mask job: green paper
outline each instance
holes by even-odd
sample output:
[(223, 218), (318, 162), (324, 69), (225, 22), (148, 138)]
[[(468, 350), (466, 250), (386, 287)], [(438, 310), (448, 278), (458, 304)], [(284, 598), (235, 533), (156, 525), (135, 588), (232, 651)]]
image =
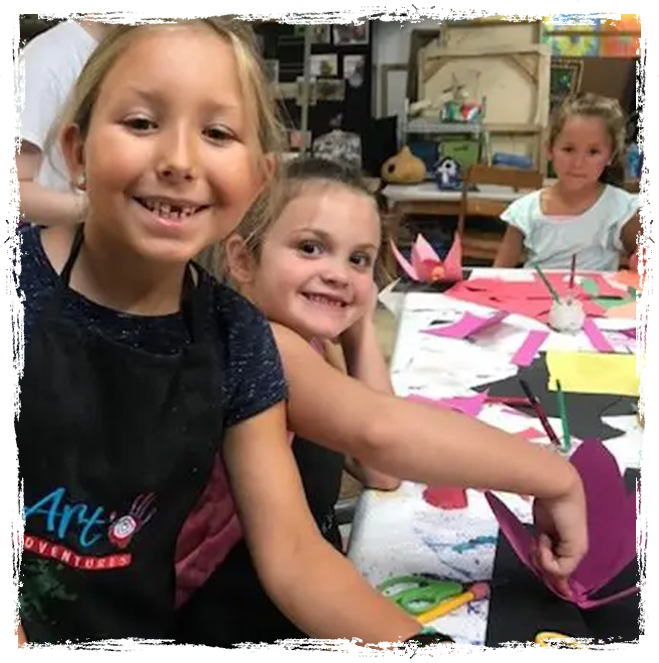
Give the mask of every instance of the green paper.
[(603, 308), (607, 310), (615, 308), (632, 303), (636, 303), (636, 297), (632, 298), (622, 299), (600, 298), (595, 298), (593, 301), (597, 304)]
[(597, 285), (595, 281), (591, 279), (584, 279), (581, 284), (584, 291), (588, 294), (592, 296), (596, 296), (600, 293)]

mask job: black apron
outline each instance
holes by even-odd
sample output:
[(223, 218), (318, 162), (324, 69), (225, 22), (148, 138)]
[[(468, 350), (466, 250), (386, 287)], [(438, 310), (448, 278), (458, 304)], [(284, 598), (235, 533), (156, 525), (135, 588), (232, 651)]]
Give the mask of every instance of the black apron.
[[(178, 643), (228, 648), (244, 642), (258, 642), (273, 643), (281, 639), (307, 639), (308, 635), (299, 630), (278, 608), (267, 595), (260, 582), (247, 546), (244, 540), (239, 541), (216, 570), (179, 610), (176, 627), (173, 637)], [(299, 469), (310, 510), (324, 538), (338, 550), (343, 552), (342, 538), (335, 514), (335, 505), (339, 497), (344, 464), (343, 455), (296, 436), (293, 441), (292, 447)]]
[(26, 348), (19, 420), (16, 425), (20, 478), (24, 481), (26, 525), (22, 563), (21, 619), (29, 641), (54, 643), (135, 637), (151, 639), (165, 638), (174, 615), (176, 542), (181, 527), (208, 482), (223, 429), (219, 340), (205, 326), (211, 301), (209, 281), (200, 274), (196, 286), (187, 266), (182, 297), (182, 311), (191, 343), (174, 355), (155, 355), (109, 339), (70, 320), (62, 314), (71, 272), (84, 238), (80, 227), (52, 298), (48, 301)]
[(340, 551), (343, 547), (341, 535), (335, 512), (335, 507), (340, 495), (345, 459), (344, 455), (299, 437), (295, 436), (292, 445), (292, 450), (297, 463), (310, 510), (324, 538)]

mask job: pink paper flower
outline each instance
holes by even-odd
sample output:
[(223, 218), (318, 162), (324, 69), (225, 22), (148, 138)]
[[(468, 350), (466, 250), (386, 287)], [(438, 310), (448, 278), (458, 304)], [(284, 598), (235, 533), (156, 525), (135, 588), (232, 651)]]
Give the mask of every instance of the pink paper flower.
[(491, 492), (486, 492), (486, 497), (499, 523), (501, 530), (520, 559), (553, 593), (583, 609), (595, 608), (638, 592), (640, 587), (635, 586), (602, 598), (592, 598), (637, 557), (636, 540), (636, 491), (627, 493), (615, 459), (601, 442), (595, 439), (583, 442), (570, 459), (582, 478), (585, 491), (588, 513), (589, 551), (568, 581), (571, 591), (571, 596), (565, 596), (555, 589), (549, 576), (533, 561), (532, 554), (536, 541), (534, 534)]

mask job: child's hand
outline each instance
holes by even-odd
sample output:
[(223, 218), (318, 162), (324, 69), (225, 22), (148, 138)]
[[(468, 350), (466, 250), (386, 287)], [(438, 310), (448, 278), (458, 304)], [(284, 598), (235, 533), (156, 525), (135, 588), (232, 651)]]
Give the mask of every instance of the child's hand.
[(574, 572), (588, 550), (588, 529), (585, 497), (582, 483), (575, 470), (576, 480), (572, 489), (564, 497), (552, 499), (536, 499), (533, 508), (535, 525), (538, 536), (538, 543), (533, 560), (547, 573), (554, 578), (556, 589), (561, 593), (569, 596), (571, 592), (567, 581), (569, 576)]
[(630, 257), (629, 262), (629, 267), (630, 271), (637, 272), (638, 272), (638, 251), (637, 251)]
[(338, 339), (342, 346), (345, 352), (360, 347), (365, 338), (368, 338), (374, 331), (374, 314), (377, 307), (378, 296), (379, 292), (376, 284), (373, 282), (373, 288), (370, 299), (364, 309), (363, 313), (356, 322), (347, 329)]

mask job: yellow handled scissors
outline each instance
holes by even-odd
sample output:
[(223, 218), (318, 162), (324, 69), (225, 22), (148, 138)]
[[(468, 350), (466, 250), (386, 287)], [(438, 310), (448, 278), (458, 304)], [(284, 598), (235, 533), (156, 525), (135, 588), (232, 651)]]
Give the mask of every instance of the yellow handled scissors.
[[(535, 636), (535, 656), (565, 656), (567, 657), (576, 656), (577, 663), (593, 663), (592, 658), (593, 653), (589, 647), (569, 636), (561, 633), (553, 633), (546, 631)], [(564, 650), (571, 650), (575, 653), (566, 654)]]

